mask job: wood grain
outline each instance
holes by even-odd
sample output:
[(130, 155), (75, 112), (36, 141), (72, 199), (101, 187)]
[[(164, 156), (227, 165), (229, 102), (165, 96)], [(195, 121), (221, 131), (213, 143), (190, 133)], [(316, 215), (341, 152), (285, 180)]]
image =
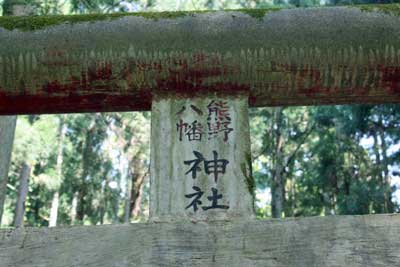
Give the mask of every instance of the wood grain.
[(369, 216), (338, 216), (280, 220), (255, 220), (238, 222), (183, 223), (155, 223), (143, 224), (46, 228), (30, 228), (0, 231), (0, 267), (30, 267), (49, 266), (53, 267), (90, 266), (102, 267), (153, 266), (292, 266), (300, 267), (321, 266), (400, 266), (400, 215), (371, 215)]

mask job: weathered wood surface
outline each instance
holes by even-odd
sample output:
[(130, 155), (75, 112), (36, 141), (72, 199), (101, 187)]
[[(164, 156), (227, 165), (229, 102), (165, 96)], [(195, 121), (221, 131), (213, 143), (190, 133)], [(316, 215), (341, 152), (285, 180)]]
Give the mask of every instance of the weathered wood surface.
[(71, 16), (61, 17), (0, 18), (0, 114), (140, 110), (150, 110), (152, 98), (155, 92), (162, 93), (182, 94), (192, 96), (199, 92), (218, 92), (224, 95), (243, 90), (250, 94), (249, 102), (251, 106), (357, 103), (395, 103), (400, 101), (400, 4), (365, 7), (342, 7), (291, 9), (275, 11), (223, 11), (215, 12)]
[(1, 224), (4, 208), (4, 204), (6, 196), (8, 179), (8, 174), (10, 166), (12, 149), (13, 149), (13, 142), (15, 134), (16, 123), (17, 121), (15, 116), (5, 116), (0, 118), (0, 224)]
[(320, 217), (298, 219), (255, 221), (243, 221), (239, 223), (220, 222), (216, 223), (179, 223), (175, 224), (159, 223), (86, 227), (46, 228), (29, 228), (13, 230), (0, 230), (0, 267), (39, 267), (50, 266), (55, 267), (88, 266), (104, 267), (125, 266), (280, 266), (310, 267), (315, 266), (363, 266), (400, 266), (400, 215), (372, 215), (370, 216), (354, 216)]

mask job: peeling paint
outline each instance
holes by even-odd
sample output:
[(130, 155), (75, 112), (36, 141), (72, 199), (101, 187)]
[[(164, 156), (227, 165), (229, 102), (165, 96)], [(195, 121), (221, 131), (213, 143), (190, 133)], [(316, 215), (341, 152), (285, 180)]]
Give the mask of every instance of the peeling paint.
[[(168, 18), (164, 21), (130, 18), (96, 24), (86, 23), (71, 24), (35, 32), (4, 31), (0, 29), (0, 102), (0, 114), (32, 112), (22, 101), (29, 99), (49, 99), (43, 102), (39, 112), (58, 112), (88, 110), (117, 110), (136, 110), (150, 107), (152, 99), (156, 96), (172, 95), (178, 98), (195, 97), (200, 94), (220, 95), (249, 95), (250, 106), (327, 104), (336, 103), (391, 103), (400, 101), (398, 80), (400, 63), (400, 19), (394, 16), (371, 15), (353, 8), (341, 7), (290, 9), (269, 14), (259, 13), (259, 20), (236, 11), (222, 12), (205, 12), (201, 15), (185, 12), (185, 18), (176, 23)], [(63, 107), (59, 103), (63, 98), (75, 104), (75, 108)], [(125, 97), (129, 99), (135, 99), (136, 103), (128, 103), (122, 100), (120, 105), (112, 101)], [(290, 23), (292, 15), (297, 17), (296, 24)], [(282, 28), (273, 27), (279, 22)], [(356, 22), (358, 27), (348, 27)], [(12, 99), (20, 104), (10, 104)], [(116, 107), (109, 107), (110, 100)], [(339, 16), (346, 22), (338, 21)]]
[[(9, 30), (34, 31), (57, 25), (64, 24), (91, 23), (102, 21), (113, 20), (129, 16), (136, 17), (140, 17), (151, 20), (170, 19), (176, 19), (188, 16), (194, 16), (207, 13), (218, 12), (217, 10), (202, 10), (198, 11), (176, 11), (154, 12), (117, 13), (107, 14), (91, 14), (69, 15), (56, 15), (34, 16), (6, 16), (0, 17), (0, 27)], [(243, 13), (259, 20), (262, 20), (267, 13), (282, 10), (279, 8), (271, 8), (269, 9), (248, 9), (226, 10), (223, 12), (234, 12)]]
[(390, 92), (399, 95), (400, 93), (400, 67), (398, 66), (390, 66), (388, 67), (382, 66), (381, 72), (382, 74), (381, 82), (382, 82), (384, 88)]
[[(0, 89), (0, 102), (4, 103), (0, 109), (7, 107), (10, 99), (15, 98), (18, 102), (28, 98), (37, 101), (37, 105), (51, 105), (58, 106), (57, 99), (70, 101), (71, 105), (101, 107), (105, 105), (109, 99), (139, 99), (133, 104), (124, 104), (127, 108), (146, 109), (151, 106), (152, 95), (164, 96), (171, 95), (184, 98), (207, 94), (220, 95), (249, 94), (249, 103), (254, 106), (261, 101), (263, 92), (269, 92), (272, 102), (275, 97), (284, 98), (321, 98), (354, 96), (363, 97), (384, 95), (400, 96), (399, 83), (399, 57), (395, 54), (388, 57), (376, 54), (372, 56), (362, 56), (361, 62), (351, 62), (358, 57), (357, 53), (349, 51), (340, 51), (336, 57), (337, 65), (325, 64), (317, 58), (303, 56), (303, 61), (299, 59), (296, 63), (293, 56), (288, 63), (277, 63), (277, 60), (284, 51), (262, 51), (247, 53), (230, 53), (223, 55), (202, 52), (191, 54), (178, 53), (164, 56), (156, 55), (142, 51), (135, 56), (127, 56), (127, 53), (113, 53), (113, 58), (108, 59), (104, 56), (92, 57), (73, 56), (55, 53), (51, 58), (30, 55), (19, 56), (22, 68), (18, 68), (11, 57), (0, 59), (5, 64), (0, 75), (0, 88), (19, 88), (12, 91)], [(25, 82), (21, 84), (19, 80), (10, 79), (10, 75), (24, 78)], [(1, 101), (1, 97), (9, 100)], [(82, 61), (77, 65), (78, 58)], [(18, 108), (14, 103), (12, 108)]]

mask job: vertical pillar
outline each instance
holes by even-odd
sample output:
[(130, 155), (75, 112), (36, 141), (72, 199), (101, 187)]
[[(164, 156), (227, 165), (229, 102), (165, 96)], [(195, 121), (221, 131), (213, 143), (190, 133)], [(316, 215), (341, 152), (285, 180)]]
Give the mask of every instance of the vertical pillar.
[(229, 220), (236, 218), (249, 219), (254, 218), (253, 197), (253, 179), (251, 173), (251, 159), (248, 114), (248, 98), (244, 95), (226, 97), (208, 96), (203, 97), (185, 98), (164, 97), (153, 100), (152, 107), (151, 158), (150, 221), (196, 221)]

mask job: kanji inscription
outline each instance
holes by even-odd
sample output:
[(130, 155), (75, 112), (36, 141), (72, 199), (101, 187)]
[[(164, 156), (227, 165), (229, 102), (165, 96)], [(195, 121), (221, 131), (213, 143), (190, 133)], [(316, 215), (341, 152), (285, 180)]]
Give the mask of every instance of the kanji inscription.
[[(229, 133), (233, 131), (233, 128), (230, 127), (231, 119), (229, 111), (228, 102), (219, 100), (212, 100), (207, 106), (208, 115), (205, 123), (201, 122), (197, 119), (192, 122), (186, 122), (181, 119), (180, 118), (177, 124), (176, 124), (179, 135), (179, 141), (183, 141), (185, 134), (188, 141), (201, 141), (202, 137), (205, 132), (203, 125), (207, 124), (207, 131), (208, 139), (215, 138), (221, 135), (223, 136), (223, 140), (224, 142), (228, 141)], [(190, 105), (190, 109), (196, 113), (200, 118), (204, 115), (203, 111), (194, 105)], [(181, 118), (186, 110), (186, 106), (183, 106), (176, 114)]]
[(234, 217), (240, 217), (253, 218), (252, 180), (250, 166), (250, 146), (248, 128), (247, 97), (243, 96), (229, 98), (213, 97), (208, 96), (203, 98), (179, 99), (164, 99), (153, 102), (152, 115), (152, 179), (150, 213), (151, 220), (156, 221), (187, 220), (224, 220)]

